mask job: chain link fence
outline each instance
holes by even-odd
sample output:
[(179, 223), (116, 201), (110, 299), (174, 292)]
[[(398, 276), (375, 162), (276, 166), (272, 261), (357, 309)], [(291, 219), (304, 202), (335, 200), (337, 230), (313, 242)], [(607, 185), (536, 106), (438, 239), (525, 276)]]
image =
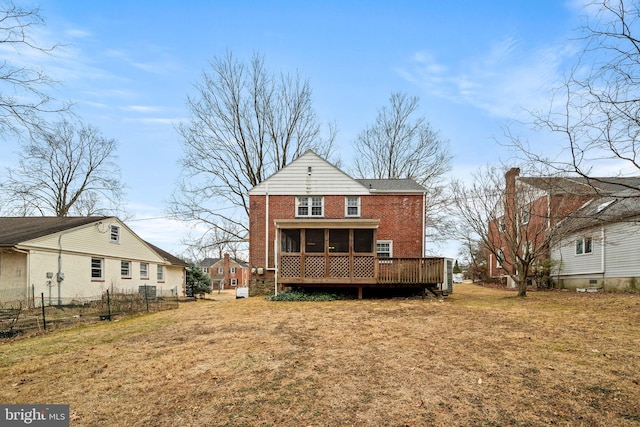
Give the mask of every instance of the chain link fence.
[(97, 298), (89, 299), (72, 299), (59, 304), (57, 299), (53, 300), (42, 293), (38, 297), (31, 296), (26, 299), (0, 302), (0, 339), (6, 339), (24, 335), (28, 335), (51, 330), (74, 327), (80, 325), (112, 320), (117, 318), (178, 308), (178, 297), (177, 290), (169, 292), (158, 292), (155, 286), (140, 286), (137, 292), (107, 291)]

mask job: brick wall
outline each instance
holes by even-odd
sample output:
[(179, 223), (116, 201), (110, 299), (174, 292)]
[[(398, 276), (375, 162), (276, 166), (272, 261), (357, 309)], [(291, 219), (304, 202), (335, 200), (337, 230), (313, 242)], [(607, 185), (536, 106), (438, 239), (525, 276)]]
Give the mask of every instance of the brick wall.
[[(423, 195), (367, 195), (361, 197), (361, 219), (380, 219), (380, 223), (377, 233), (377, 240), (393, 240), (393, 257), (422, 257), (423, 237), (422, 231), (423, 221)], [(266, 281), (273, 283), (274, 274), (265, 267), (274, 267), (274, 250), (273, 243), (275, 235), (275, 228), (274, 219), (295, 219), (295, 195), (275, 195), (269, 196), (269, 202), (268, 266), (265, 260), (266, 255), (265, 244), (267, 237), (265, 233), (266, 223), (266, 195), (250, 196), (250, 256), (249, 263), (251, 268), (264, 268), (262, 275), (252, 275), (251, 283)], [(324, 219), (345, 219), (345, 196), (324, 196)]]

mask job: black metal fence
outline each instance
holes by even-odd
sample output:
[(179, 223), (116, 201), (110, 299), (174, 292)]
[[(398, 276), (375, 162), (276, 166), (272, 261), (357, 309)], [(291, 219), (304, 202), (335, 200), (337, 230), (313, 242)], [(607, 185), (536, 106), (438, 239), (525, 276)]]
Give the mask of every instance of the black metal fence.
[(174, 309), (178, 308), (178, 296), (157, 296), (156, 293), (145, 289), (145, 292), (131, 293), (111, 293), (107, 290), (100, 299), (72, 304), (46, 306), (44, 293), (40, 295), (40, 306), (33, 307), (39, 304), (25, 304), (24, 301), (0, 303), (0, 339), (5, 339), (23, 335), (29, 335), (40, 332), (111, 320), (121, 317), (132, 316), (139, 314)]

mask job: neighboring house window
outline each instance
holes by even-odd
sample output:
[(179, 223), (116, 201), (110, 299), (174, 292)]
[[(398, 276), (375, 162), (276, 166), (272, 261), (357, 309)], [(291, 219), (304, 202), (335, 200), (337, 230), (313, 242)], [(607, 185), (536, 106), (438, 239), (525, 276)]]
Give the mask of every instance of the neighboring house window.
[(506, 228), (505, 221), (504, 223), (504, 218), (502, 218), (498, 220), (498, 224), (499, 232), (505, 232)]
[(129, 261), (121, 261), (121, 277), (124, 278), (131, 278), (131, 262)]
[(502, 268), (502, 263), (504, 262), (505, 256), (504, 258), (504, 253), (502, 249), (498, 249), (496, 255), (496, 265), (498, 268)]
[(203, 272), (208, 274), (208, 269), (209, 271), (208, 267), (201, 267), (201, 269)]
[(119, 243), (120, 231), (120, 227), (116, 225), (110, 225), (110, 242), (117, 243)]
[(230, 281), (230, 285), (233, 286), (237, 286), (237, 279), (235, 278), (231, 278)]
[(157, 268), (157, 280), (160, 281), (164, 281), (164, 266), (162, 265), (158, 265)]
[(323, 217), (324, 197), (312, 197), (300, 196), (296, 198), (296, 217)]
[(232, 274), (236, 274), (236, 267), (230, 267), (230, 273)]
[(143, 279), (148, 279), (149, 277), (149, 267), (148, 263), (140, 263), (140, 278)]
[(350, 217), (360, 217), (360, 196), (347, 196), (345, 204), (346, 208), (345, 216)]
[(217, 273), (219, 274), (223, 274), (224, 272), (223, 267), (218, 267), (217, 269)]
[(103, 266), (104, 260), (101, 258), (91, 258), (91, 279), (94, 280), (99, 280), (103, 279)]
[(376, 249), (377, 255), (375, 255), (379, 258), (391, 258), (392, 256), (392, 241), (388, 240), (380, 240), (376, 242)]
[(528, 224), (530, 220), (530, 214), (529, 207), (526, 207), (521, 210), (521, 218), (522, 224)]
[(582, 254), (588, 254), (593, 252), (593, 247), (592, 238), (590, 237), (583, 237), (585, 238), (580, 238), (576, 239), (575, 246), (576, 250), (575, 252), (577, 255)]

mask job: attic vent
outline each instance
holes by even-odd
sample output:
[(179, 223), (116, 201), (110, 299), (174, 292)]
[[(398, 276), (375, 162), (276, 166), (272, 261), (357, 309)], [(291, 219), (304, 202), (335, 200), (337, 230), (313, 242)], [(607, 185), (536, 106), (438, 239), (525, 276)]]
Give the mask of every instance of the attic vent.
[(310, 176), (312, 172), (312, 167), (310, 166), (308, 166), (308, 175)]

